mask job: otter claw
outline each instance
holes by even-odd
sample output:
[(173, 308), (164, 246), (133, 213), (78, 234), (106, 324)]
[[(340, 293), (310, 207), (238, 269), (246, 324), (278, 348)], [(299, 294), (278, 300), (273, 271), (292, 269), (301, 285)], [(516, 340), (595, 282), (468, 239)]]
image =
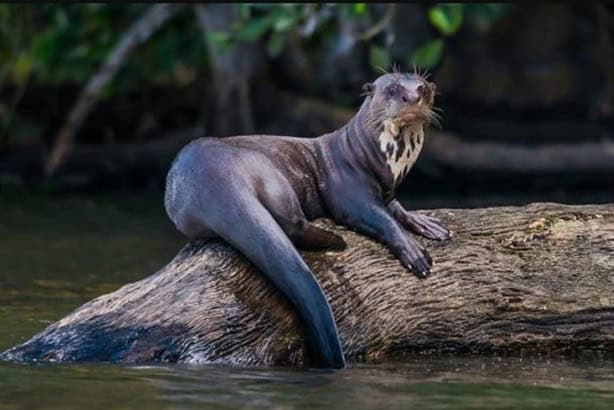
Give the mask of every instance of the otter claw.
[(421, 279), (425, 279), (430, 273), (430, 268), (432, 264), (432, 259), (428, 252), (421, 246), (417, 243), (412, 243), (410, 242), (409, 252), (403, 252), (400, 256), (400, 260), (405, 267), (413, 272), (415, 276)]
[(421, 261), (418, 265), (414, 270), (414, 273), (417, 277), (422, 279), (427, 277), (430, 273), (430, 263), (428, 264), (424, 262), (426, 261)]
[(425, 279), (429, 276), (430, 272), (430, 270), (422, 270), (424, 271), (414, 269), (414, 273), (417, 278), (420, 279)]
[(429, 253), (426, 249), (422, 248), (421, 249), (421, 250), (428, 263), (429, 266), (431, 266), (433, 262), (433, 260)]

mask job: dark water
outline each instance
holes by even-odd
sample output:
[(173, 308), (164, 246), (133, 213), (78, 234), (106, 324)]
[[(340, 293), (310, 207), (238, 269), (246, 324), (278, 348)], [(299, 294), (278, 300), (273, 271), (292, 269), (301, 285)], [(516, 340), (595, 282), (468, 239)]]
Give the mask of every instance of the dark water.
[[(406, 362), (375, 366), (356, 366), (337, 372), (315, 372), (286, 369), (253, 369), (207, 366), (46, 365), (42, 364), (20, 365), (0, 363), (0, 409), (141, 409), (264, 408), (336, 408), (343, 409), (380, 408), (437, 408), (441, 409), (494, 408), (614, 409), (614, 361), (593, 360), (555, 361), (515, 358), (422, 358)], [(42, 196), (0, 195), (0, 351), (21, 342), (88, 300), (152, 273), (171, 259), (184, 242), (163, 215), (160, 195), (149, 195), (46, 198)]]

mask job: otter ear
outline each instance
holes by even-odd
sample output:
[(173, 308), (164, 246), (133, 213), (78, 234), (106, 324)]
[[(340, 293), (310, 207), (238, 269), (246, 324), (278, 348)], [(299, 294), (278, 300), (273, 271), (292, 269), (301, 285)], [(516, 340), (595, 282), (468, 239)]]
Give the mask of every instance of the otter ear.
[(430, 82), (428, 82), (428, 86), (430, 90), (433, 95), (436, 93), (437, 88), (435, 84), (436, 83)]
[(372, 95), (375, 89), (375, 85), (372, 83), (366, 82), (368, 83), (363, 84), (362, 88), (363, 94), (361, 95)]

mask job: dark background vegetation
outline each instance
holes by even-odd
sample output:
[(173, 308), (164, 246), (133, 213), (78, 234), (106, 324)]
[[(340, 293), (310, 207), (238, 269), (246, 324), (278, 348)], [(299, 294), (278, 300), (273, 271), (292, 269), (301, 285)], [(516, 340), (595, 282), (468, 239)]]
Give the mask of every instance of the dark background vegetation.
[[(588, 2), (563, 4), (399, 4), (172, 4), (0, 4), (0, 191), (24, 194), (28, 192), (59, 193), (161, 192), (170, 162), (181, 146), (194, 137), (260, 133), (313, 137), (343, 125), (361, 103), (360, 86), (396, 64), (403, 70), (428, 69), (441, 92), (436, 104), (444, 110), (442, 129), (435, 128), (415, 169), (402, 186), (400, 194), (426, 205), (453, 207), (550, 200), (574, 203), (614, 201), (614, 8), (611, 3)], [(103, 70), (110, 76), (99, 89), (85, 91)], [(110, 64), (109, 59), (122, 41), (129, 46)], [(157, 13), (166, 19), (153, 29)], [(135, 23), (146, 28), (134, 33)]]

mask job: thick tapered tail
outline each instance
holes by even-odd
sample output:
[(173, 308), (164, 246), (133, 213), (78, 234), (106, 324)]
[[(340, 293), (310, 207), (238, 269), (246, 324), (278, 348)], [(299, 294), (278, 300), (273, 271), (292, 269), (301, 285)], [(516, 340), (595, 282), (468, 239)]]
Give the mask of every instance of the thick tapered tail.
[(314, 276), (290, 240), (265, 207), (255, 197), (244, 197), (224, 210), (223, 215), (213, 215), (214, 219), (223, 222), (212, 226), (216, 233), (240, 251), (258, 267), (290, 301), (297, 309), (306, 328), (314, 367), (333, 368), (345, 368), (345, 360), (332, 311), (324, 293)]

